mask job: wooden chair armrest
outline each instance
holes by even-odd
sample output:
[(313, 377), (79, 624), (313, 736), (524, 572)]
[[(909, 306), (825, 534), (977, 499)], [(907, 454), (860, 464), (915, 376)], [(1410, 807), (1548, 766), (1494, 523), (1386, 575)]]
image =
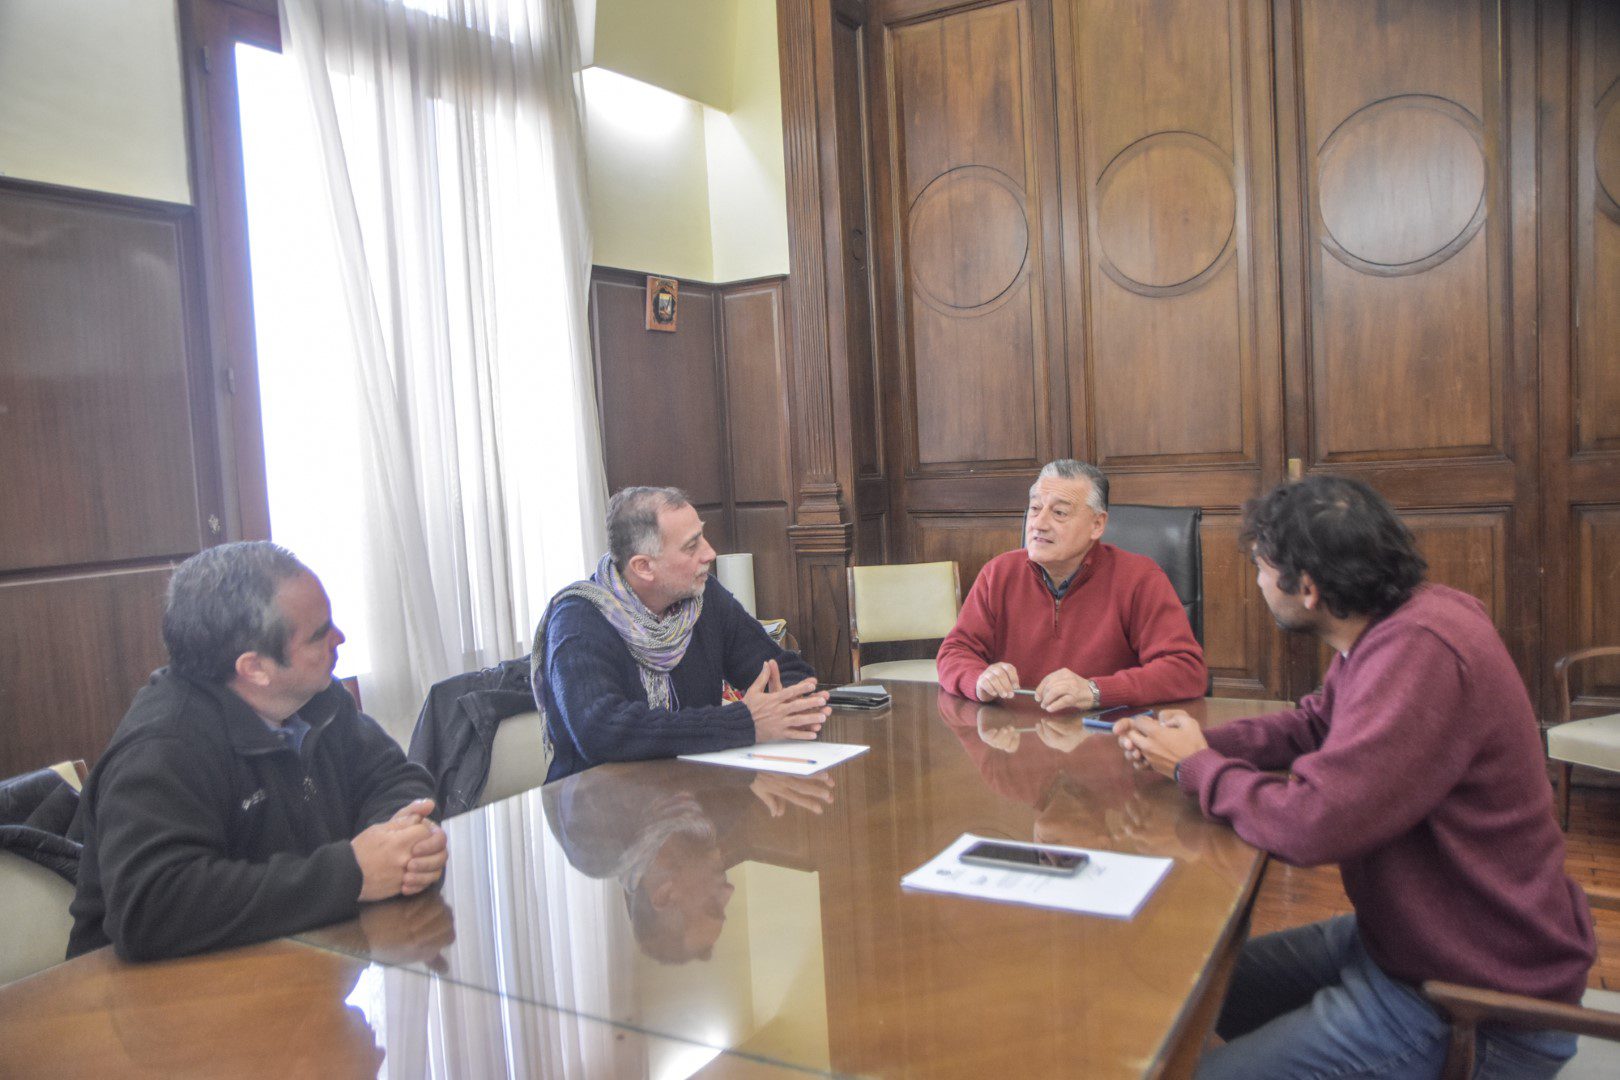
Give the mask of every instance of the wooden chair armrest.
[(1592, 908), (1616, 911), (1620, 911), (1620, 890), (1591, 885), (1582, 886)]
[(1597, 657), (1620, 655), (1620, 645), (1606, 645), (1589, 647), (1572, 651), (1559, 658), (1554, 665), (1555, 672), (1561, 673), (1573, 664)]
[(1554, 665), (1554, 673), (1559, 691), (1559, 712), (1556, 723), (1564, 723), (1570, 720), (1571, 699), (1569, 689), (1569, 678), (1568, 669), (1574, 664), (1594, 658), (1610, 656), (1620, 656), (1620, 645), (1606, 645), (1579, 649), (1566, 654), (1558, 659)]
[(1530, 997), (1427, 980), (1422, 986), (1423, 995), (1456, 1023), (1471, 1027), (1482, 1022), (1507, 1022), (1534, 1029), (1552, 1029), (1620, 1041), (1620, 1013), (1550, 1002)]

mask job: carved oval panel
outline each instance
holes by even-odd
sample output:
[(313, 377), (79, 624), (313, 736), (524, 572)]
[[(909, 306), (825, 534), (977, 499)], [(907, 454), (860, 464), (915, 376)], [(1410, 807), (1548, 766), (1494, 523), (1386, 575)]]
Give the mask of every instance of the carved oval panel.
[(1594, 165), (1598, 189), (1598, 205), (1612, 218), (1620, 223), (1620, 106), (1620, 79), (1611, 85), (1598, 102), (1595, 111), (1596, 136), (1594, 150)]
[(1104, 170), (1097, 183), (1097, 227), (1105, 271), (1121, 285), (1133, 291), (1155, 295), (1194, 287), (1219, 267), (1233, 240), (1236, 198), (1230, 163), (1219, 147), (1203, 137), (1187, 132), (1158, 132), (1127, 146)]
[(1325, 140), (1319, 156), (1318, 193), (1325, 245), (1349, 266), (1374, 274), (1412, 273), (1430, 268), (1450, 258), (1472, 238), (1484, 221), (1486, 168), (1479, 120), (1451, 101), (1427, 95), (1402, 95), (1370, 104), (1350, 115)]
[(1029, 229), (1021, 190), (1007, 174), (990, 167), (975, 165), (953, 168), (935, 178), (917, 196), (910, 213), (909, 262), (912, 278), (920, 294), (936, 307), (963, 313), (986, 307), (1006, 295), (1022, 274), (1029, 253)]

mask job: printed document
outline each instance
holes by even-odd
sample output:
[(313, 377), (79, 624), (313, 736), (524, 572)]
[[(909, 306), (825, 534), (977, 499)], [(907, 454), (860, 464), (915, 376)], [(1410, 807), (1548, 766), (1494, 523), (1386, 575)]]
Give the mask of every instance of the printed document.
[(812, 741), (784, 740), (715, 752), (679, 756), (683, 760), (770, 772), (809, 776), (866, 752), (869, 746)]
[[(909, 888), (1127, 919), (1133, 917), (1163, 878), (1173, 860), (1088, 849), (1057, 847), (1059, 851), (1084, 852), (1090, 859), (1076, 874), (1059, 875), (1030, 870), (996, 868), (960, 862), (960, 854), (974, 844), (989, 839), (966, 833), (936, 857), (901, 880)], [(1020, 847), (1055, 847), (1051, 845), (1035, 845), (997, 839), (993, 842)]]

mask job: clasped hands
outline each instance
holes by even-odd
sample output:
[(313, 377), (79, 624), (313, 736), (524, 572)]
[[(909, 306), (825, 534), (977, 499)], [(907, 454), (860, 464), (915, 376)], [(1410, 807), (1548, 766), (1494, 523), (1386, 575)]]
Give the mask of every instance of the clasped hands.
[(811, 740), (816, 738), (824, 721), (830, 713), (827, 692), (817, 691), (815, 679), (807, 679), (788, 687), (783, 687), (778, 666), (775, 660), (767, 660), (756, 679), (743, 696), (743, 703), (748, 706), (756, 731), (756, 742), (766, 742), (788, 739)]
[(350, 842), (363, 876), (362, 889), (358, 900), (375, 901), (398, 895), (410, 896), (423, 891), (440, 879), (448, 857), (446, 837), (441, 827), (429, 818), (435, 805), (432, 799), (418, 799), (401, 808), (391, 819), (366, 828)]
[[(1061, 668), (1045, 676), (1033, 691), (1034, 700), (1047, 712), (1090, 709), (1096, 704), (1087, 680), (1066, 668)], [(974, 687), (978, 699), (985, 702), (1013, 698), (1020, 688), (1019, 677), (1016, 667), (1007, 661), (990, 664), (981, 674)]]
[(1116, 722), (1113, 729), (1127, 760), (1137, 769), (1148, 768), (1170, 778), (1181, 760), (1209, 745), (1200, 726), (1190, 714), (1181, 710), (1160, 710), (1156, 716), (1140, 715), (1126, 717)]

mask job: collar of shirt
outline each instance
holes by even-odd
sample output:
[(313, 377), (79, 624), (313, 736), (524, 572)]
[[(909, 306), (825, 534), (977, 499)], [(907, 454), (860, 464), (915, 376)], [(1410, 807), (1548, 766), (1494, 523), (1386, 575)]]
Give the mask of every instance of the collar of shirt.
[(305, 737), (311, 729), (311, 725), (302, 718), (300, 714), (295, 713), (278, 727), (266, 722), (266, 726), (296, 753), (301, 753), (301, 747)]
[(1037, 566), (1040, 572), (1043, 581), (1049, 591), (1055, 599), (1062, 599), (1080, 575), (1080, 568), (1060, 583), (1055, 583), (1044, 567)]

